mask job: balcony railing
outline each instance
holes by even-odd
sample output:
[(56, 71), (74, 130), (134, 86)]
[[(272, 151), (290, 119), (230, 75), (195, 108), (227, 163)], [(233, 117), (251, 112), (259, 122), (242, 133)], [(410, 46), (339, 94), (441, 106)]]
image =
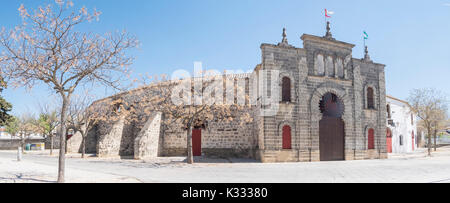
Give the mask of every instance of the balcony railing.
[(395, 127), (395, 123), (394, 123), (393, 119), (388, 119), (388, 125), (393, 126), (391, 127)]

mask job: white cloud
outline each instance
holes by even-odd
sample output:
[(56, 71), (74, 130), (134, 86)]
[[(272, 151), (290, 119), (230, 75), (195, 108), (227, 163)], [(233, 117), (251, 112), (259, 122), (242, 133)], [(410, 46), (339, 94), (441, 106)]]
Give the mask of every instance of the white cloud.
[(444, 3), (443, 6), (445, 6), (450, 7), (450, 3)]

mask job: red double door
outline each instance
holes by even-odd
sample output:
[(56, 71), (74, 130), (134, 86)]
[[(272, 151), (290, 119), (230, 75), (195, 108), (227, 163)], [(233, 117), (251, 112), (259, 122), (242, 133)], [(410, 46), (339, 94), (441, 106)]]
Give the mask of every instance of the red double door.
[(202, 156), (201, 139), (201, 129), (193, 129), (192, 136), (192, 144), (193, 156)]

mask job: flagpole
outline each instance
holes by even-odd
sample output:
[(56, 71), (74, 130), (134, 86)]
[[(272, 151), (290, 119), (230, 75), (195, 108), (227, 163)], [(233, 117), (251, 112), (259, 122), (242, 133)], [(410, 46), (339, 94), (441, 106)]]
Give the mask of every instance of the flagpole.
[(363, 45), (364, 43), (363, 52), (365, 56), (366, 41), (368, 37), (366, 31), (363, 31)]
[(363, 41), (363, 45), (364, 43), (363, 51), (365, 49), (366, 45), (366, 38), (364, 36)]
[(366, 39), (364, 36), (363, 40), (364, 44), (363, 42), (363, 55), (365, 58), (365, 53), (366, 43)]

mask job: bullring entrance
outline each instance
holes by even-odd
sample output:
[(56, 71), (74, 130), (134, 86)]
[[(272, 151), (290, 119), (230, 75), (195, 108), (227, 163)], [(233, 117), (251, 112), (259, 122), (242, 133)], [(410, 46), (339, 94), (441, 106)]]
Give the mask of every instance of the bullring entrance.
[(323, 116), (322, 120), (320, 122), (320, 133), (319, 137), (320, 147), (320, 161), (334, 161), (345, 160), (345, 156), (344, 152), (345, 148), (345, 138), (344, 121), (342, 120), (342, 116), (344, 111), (344, 107), (343, 103), (336, 95), (331, 93), (326, 93), (322, 98), (320, 102), (320, 109)]

